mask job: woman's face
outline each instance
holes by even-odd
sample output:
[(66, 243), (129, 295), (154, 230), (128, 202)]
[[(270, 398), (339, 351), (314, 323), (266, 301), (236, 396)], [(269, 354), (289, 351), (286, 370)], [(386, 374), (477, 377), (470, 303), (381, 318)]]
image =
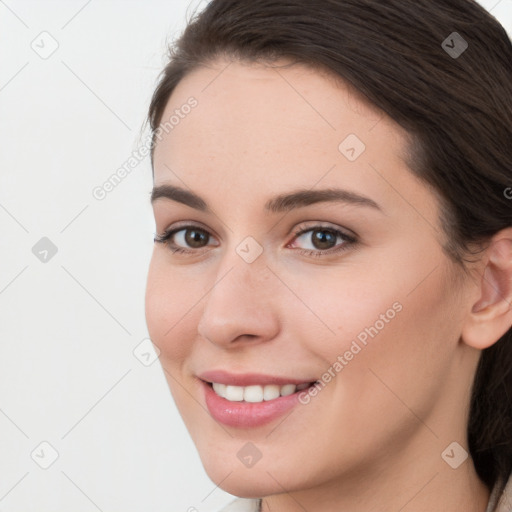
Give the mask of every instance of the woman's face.
[(188, 74), (174, 90), (161, 120), (168, 123), (154, 150), (154, 211), (157, 235), (174, 231), (165, 243), (155, 243), (147, 284), (146, 315), (150, 337), (161, 351), (160, 360), (174, 398), (210, 477), (228, 492), (241, 496), (260, 496), (323, 485), (344, 477), (346, 482), (394, 468), (447, 466), (440, 454), (453, 440), (465, 445), (465, 419), (453, 411), (466, 403), (478, 353), (461, 342), (460, 334), (467, 308), (461, 288), (454, 285), (454, 267), (441, 248), (444, 238), (438, 219), (439, 206), (431, 189), (414, 177), (405, 164), (405, 132), (388, 117), (365, 104), (349, 89), (302, 65), (276, 69), (254, 64), (221, 61)]

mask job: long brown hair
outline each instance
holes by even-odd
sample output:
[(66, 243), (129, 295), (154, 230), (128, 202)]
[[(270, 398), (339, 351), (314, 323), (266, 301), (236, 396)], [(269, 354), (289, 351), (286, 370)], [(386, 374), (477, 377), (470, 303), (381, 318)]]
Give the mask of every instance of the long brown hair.
[[(188, 72), (221, 56), (251, 62), (272, 62), (280, 58), (326, 70), (350, 84), (404, 128), (411, 135), (410, 170), (433, 187), (441, 199), (441, 221), (448, 241), (444, 249), (464, 270), (472, 245), (484, 243), (495, 233), (512, 225), (512, 110), (512, 44), (504, 28), (474, 0), (284, 0), (212, 0), (203, 11), (193, 16), (182, 35), (169, 49), (169, 62), (162, 73), (150, 105), (148, 117), (155, 144), (155, 133), (168, 100), (175, 87)], [(472, 389), (468, 427), (469, 448), (479, 477), (491, 488), (497, 484), (500, 495), (512, 470), (512, 332), (511, 328), (498, 342), (482, 351)]]

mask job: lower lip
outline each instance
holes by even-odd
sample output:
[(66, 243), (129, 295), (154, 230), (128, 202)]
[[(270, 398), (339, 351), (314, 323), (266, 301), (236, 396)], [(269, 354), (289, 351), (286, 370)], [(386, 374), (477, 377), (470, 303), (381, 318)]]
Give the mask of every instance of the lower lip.
[(216, 394), (211, 386), (203, 381), (201, 381), (205, 394), (206, 405), (212, 417), (217, 421), (223, 424), (231, 427), (246, 428), (252, 428), (261, 426), (269, 423), (284, 415), (288, 411), (299, 403), (298, 398), (298, 392), (271, 400), (255, 403), (241, 401), (237, 402), (227, 400)]

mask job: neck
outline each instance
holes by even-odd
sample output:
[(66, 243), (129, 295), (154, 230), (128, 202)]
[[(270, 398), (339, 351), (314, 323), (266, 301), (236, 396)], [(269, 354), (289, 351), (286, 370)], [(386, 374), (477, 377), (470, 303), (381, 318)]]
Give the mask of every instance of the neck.
[(322, 512), (430, 512), (434, 510), (445, 512), (486, 512), (491, 490), (477, 476), (471, 457), (468, 457), (456, 470), (449, 466), (440, 455), (449, 443), (444, 443), (443, 448), (435, 450), (429, 460), (417, 458), (414, 463), (390, 465), (367, 477), (339, 479), (311, 489), (281, 493), (263, 498), (261, 511), (297, 512), (307, 510)]

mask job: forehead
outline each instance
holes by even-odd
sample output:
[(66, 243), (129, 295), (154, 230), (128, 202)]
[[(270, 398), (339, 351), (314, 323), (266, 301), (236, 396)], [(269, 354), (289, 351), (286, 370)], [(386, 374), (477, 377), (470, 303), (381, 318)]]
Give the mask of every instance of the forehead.
[[(175, 113), (179, 113), (192, 95), (197, 101), (197, 106), (191, 113), (189, 120), (181, 119), (180, 126), (173, 127), (173, 134), (179, 136), (179, 132), (183, 132), (183, 126), (195, 126), (197, 139), (212, 127), (208, 134), (212, 144), (217, 144), (227, 134), (231, 140), (238, 134), (241, 141), (243, 136), (252, 137), (253, 145), (266, 136), (275, 142), (275, 133), (280, 131), (284, 137), (291, 131), (301, 132), (307, 137), (316, 136), (321, 137), (324, 133), (340, 138), (345, 130), (350, 129), (362, 137), (384, 118), (383, 113), (373, 105), (363, 99), (362, 95), (340, 78), (329, 73), (300, 64), (292, 64), (286, 61), (276, 61), (274, 65), (223, 60), (219, 59), (207, 65), (196, 68), (180, 81), (168, 101), (162, 117), (161, 124), (171, 119)], [(398, 132), (401, 128), (396, 125), (391, 128)]]
[[(186, 178), (186, 184), (201, 192), (218, 189), (228, 184), (231, 189), (254, 194), (259, 189), (278, 191), (299, 185), (310, 188), (321, 180), (323, 186), (343, 186), (354, 189), (366, 190), (393, 195), (392, 190), (382, 190), (383, 181), (376, 173), (375, 165), (387, 167), (387, 178), (396, 181), (406, 171), (409, 179), (414, 179), (407, 169), (403, 158), (407, 133), (381, 111), (366, 101), (351, 87), (338, 78), (307, 66), (278, 60), (272, 68), (267, 64), (219, 60), (196, 69), (184, 77), (172, 94), (163, 113), (161, 125), (172, 117), (177, 121), (156, 145), (154, 154), (155, 184), (168, 181), (178, 184), (177, 176)], [(183, 108), (193, 97), (196, 103), (194, 108)]]

